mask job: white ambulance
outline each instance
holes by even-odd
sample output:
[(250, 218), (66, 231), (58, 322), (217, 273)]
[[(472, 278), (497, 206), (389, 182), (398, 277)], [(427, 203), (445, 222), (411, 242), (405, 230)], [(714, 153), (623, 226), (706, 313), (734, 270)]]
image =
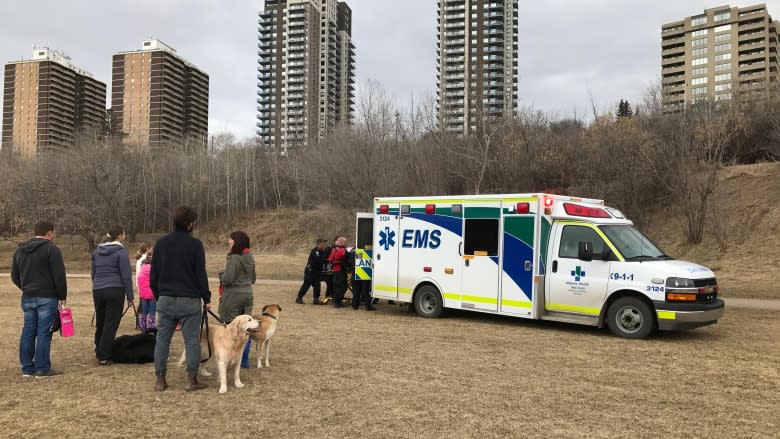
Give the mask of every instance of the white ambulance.
[(358, 248), (369, 249), (356, 262), (365, 278), (371, 278), (373, 297), (413, 304), (417, 313), (424, 317), (439, 317), (445, 308), (461, 309), (533, 319), (550, 320), (610, 328), (615, 335), (627, 338), (644, 338), (654, 330), (685, 330), (715, 323), (723, 315), (724, 303), (718, 296), (718, 286), (713, 272), (705, 267), (669, 257), (648, 239), (618, 210), (604, 206), (604, 201), (548, 194), (495, 195), (394, 198), (375, 198), (373, 214), (358, 214), (356, 235)]

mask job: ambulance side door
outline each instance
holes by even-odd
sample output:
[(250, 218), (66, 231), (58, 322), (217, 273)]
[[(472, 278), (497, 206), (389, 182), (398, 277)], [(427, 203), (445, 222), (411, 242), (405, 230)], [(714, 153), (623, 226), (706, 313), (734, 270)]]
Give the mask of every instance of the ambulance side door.
[[(374, 297), (393, 299), (398, 298), (398, 267), (399, 243), (400, 239), (399, 232), (400, 219), (399, 212), (399, 203), (385, 203), (375, 206), (373, 234), (373, 278), (372, 289)], [(388, 206), (385, 213), (382, 213), (382, 205)]]

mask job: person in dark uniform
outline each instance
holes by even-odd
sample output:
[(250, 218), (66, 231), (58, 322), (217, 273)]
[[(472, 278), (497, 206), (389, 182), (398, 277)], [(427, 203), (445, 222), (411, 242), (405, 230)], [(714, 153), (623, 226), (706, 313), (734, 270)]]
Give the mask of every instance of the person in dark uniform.
[(316, 243), (316, 247), (311, 250), (304, 273), (304, 278), (303, 283), (298, 293), (295, 303), (299, 304), (303, 304), (303, 298), (311, 286), (313, 289), (314, 299), (313, 304), (317, 305), (321, 304), (320, 300), (321, 272), (326, 260), (324, 256), (324, 252), (327, 241), (323, 239), (317, 239)]
[(338, 237), (335, 237), (332, 242), (332, 244), (325, 247), (323, 251), (324, 261), (322, 271), (324, 272), (321, 277), (326, 284), (325, 301), (324, 299), (323, 303), (327, 304), (333, 296), (333, 273), (330, 266), (329, 262), (329, 257), (331, 252), (336, 246), (336, 242), (338, 241)]
[(363, 250), (363, 251), (353, 248), (348, 259), (349, 261), (350, 271), (352, 274), (352, 298), (351, 305), (353, 310), (358, 310), (362, 302), (364, 303), (367, 311), (375, 311), (376, 309), (373, 305), (370, 295), (370, 288), (371, 280), (363, 279), (361, 275), (359, 275), (357, 268), (359, 264), (358, 258), (366, 258), (367, 253)]

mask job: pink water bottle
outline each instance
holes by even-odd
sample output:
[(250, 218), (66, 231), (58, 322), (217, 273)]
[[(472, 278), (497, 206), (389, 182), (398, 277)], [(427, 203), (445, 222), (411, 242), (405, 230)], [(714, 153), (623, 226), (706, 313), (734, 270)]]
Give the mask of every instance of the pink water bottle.
[(62, 307), (59, 311), (61, 322), (61, 327), (60, 331), (62, 337), (70, 337), (75, 335), (75, 331), (74, 324), (72, 316), (72, 312), (70, 308)]

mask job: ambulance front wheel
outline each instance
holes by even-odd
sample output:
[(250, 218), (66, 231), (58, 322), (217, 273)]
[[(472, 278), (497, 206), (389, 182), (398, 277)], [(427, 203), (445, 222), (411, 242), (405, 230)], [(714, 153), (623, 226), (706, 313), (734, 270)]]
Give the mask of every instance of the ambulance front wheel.
[(610, 330), (616, 335), (623, 338), (636, 339), (646, 338), (652, 332), (654, 325), (654, 315), (652, 310), (648, 304), (638, 298), (632, 297), (624, 297), (617, 300), (609, 307), (607, 317), (607, 324)]
[(427, 318), (435, 318), (440, 317), (444, 309), (442, 296), (437, 289), (431, 285), (421, 286), (415, 295), (414, 302), (415, 310), (419, 316)]

